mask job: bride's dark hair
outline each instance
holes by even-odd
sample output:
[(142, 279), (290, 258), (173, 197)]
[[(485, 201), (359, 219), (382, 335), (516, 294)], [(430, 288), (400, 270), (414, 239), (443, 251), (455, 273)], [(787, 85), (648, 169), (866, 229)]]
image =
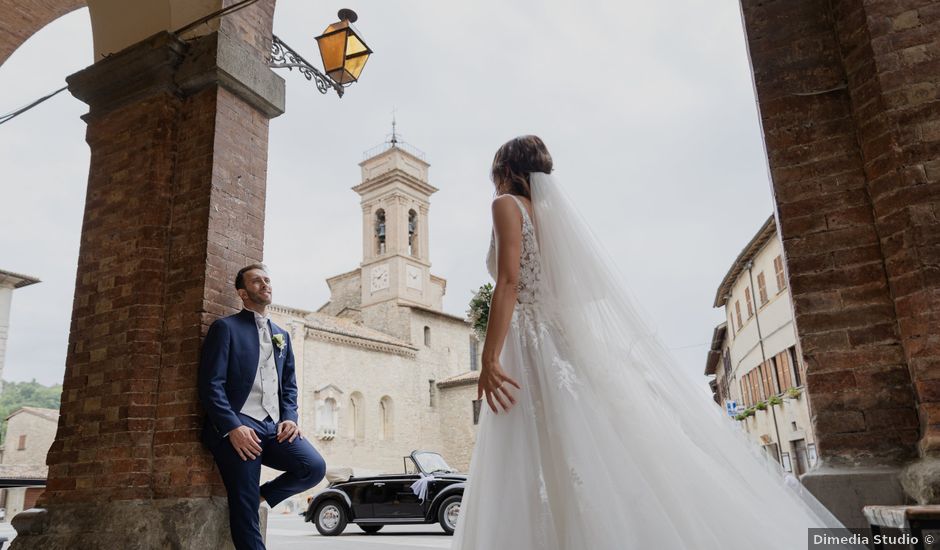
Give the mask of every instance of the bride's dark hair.
[(494, 156), (491, 173), (491, 178), (496, 187), (497, 194), (503, 194), (507, 193), (526, 197), (531, 199), (529, 173), (534, 172), (550, 173), (553, 168), (553, 161), (543, 141), (535, 135), (527, 135), (514, 138), (501, 146)]

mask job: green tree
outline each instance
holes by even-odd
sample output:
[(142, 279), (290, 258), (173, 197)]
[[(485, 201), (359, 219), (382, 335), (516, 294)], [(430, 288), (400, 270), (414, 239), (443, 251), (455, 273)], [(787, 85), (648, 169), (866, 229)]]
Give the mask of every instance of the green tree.
[[(19, 408), (25, 406), (59, 409), (62, 390), (62, 385), (44, 386), (34, 379), (29, 382), (4, 382), (2, 392), (0, 392), (0, 420), (4, 419), (10, 414)], [(0, 427), (0, 442), (5, 441), (6, 423), (5, 420)]]

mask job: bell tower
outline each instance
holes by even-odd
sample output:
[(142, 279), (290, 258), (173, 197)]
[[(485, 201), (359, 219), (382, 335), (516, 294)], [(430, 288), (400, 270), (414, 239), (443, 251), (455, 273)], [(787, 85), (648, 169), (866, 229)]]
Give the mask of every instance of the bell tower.
[(397, 305), (411, 305), (440, 310), (442, 306), (443, 280), (431, 275), (428, 232), (429, 197), (438, 190), (428, 183), (428, 164), (423, 158), (423, 154), (399, 141), (393, 121), (392, 138), (360, 164), (363, 181), (352, 189), (360, 195), (363, 218), (363, 258), (361, 264), (361, 304), (363, 308), (390, 301)]

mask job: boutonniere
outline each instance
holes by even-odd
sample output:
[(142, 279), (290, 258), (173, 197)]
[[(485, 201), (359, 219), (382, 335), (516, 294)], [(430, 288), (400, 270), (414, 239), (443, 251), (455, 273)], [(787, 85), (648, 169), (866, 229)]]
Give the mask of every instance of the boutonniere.
[(284, 335), (279, 333), (272, 336), (272, 340), (273, 342), (279, 350), (279, 358), (283, 358), (284, 353), (286, 348)]

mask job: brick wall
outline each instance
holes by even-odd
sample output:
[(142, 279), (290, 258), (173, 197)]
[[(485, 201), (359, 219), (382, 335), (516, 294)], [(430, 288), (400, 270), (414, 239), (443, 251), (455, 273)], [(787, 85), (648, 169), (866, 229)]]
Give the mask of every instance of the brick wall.
[(821, 457), (829, 462), (901, 462), (928, 450), (937, 426), (938, 344), (926, 327), (940, 313), (940, 279), (937, 275), (937, 242), (938, 187), (935, 170), (940, 137), (936, 97), (938, 3), (905, 1), (742, 0), (742, 5), (788, 270)]
[(27, 39), (46, 25), (59, 17), (86, 5), (86, 0), (0, 0), (0, 59), (0, 66)]
[(897, 324), (917, 399), (922, 436), (919, 443), (921, 454), (940, 455), (940, 337), (936, 329), (940, 320), (940, 134), (940, 103), (937, 92), (940, 81), (940, 3), (921, 1), (884, 2), (833, 2), (833, 12), (845, 62), (848, 86), (855, 115), (859, 145), (873, 205), (873, 213), (896, 312)]
[(49, 455), (50, 474), (46, 502), (95, 501), (224, 495), (214, 464), (198, 439), (202, 418), (197, 399), (196, 376), (201, 338), (215, 317), (235, 312), (239, 306), (231, 281), (238, 267), (262, 259), (268, 116), (222, 86), (209, 84), (189, 93), (180, 93), (172, 79), (186, 52), (168, 35), (160, 35), (69, 78), (71, 92), (90, 104), (87, 137), (91, 158), (59, 432)]

